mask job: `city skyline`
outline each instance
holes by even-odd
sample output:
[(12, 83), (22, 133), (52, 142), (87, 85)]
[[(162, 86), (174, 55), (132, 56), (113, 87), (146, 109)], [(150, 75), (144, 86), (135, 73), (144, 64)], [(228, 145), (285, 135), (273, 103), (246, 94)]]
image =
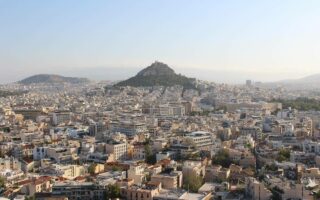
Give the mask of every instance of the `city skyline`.
[[(305, 76), (289, 77), (285, 79), (278, 77), (274, 77), (270, 79), (266, 79), (262, 78), (269, 72), (261, 73), (258, 75), (249, 75), (248, 71), (236, 71), (232, 70), (228, 71), (216, 69), (197, 69), (197, 71), (193, 68), (186, 68), (174, 67), (170, 66), (176, 73), (184, 75), (188, 77), (194, 78), (198, 80), (207, 81), (216, 83), (237, 84), (244, 84), (246, 80), (251, 80), (255, 82), (268, 83), (281, 83), (289, 81), (296, 81), (304, 79), (309, 77), (316, 76), (320, 76), (320, 73), (314, 74), (310, 74)], [(80, 68), (67, 68), (60, 71), (40, 71), (36, 73), (30, 73), (20, 74), (13, 79), (9, 81), (1, 80), (0, 84), (8, 84), (17, 82), (29, 77), (36, 75), (57, 75), (61, 76), (70, 77), (86, 78), (92, 81), (119, 81), (124, 80), (136, 75), (138, 72), (148, 66), (140, 67), (126, 67), (120, 66), (118, 67), (102, 67)]]

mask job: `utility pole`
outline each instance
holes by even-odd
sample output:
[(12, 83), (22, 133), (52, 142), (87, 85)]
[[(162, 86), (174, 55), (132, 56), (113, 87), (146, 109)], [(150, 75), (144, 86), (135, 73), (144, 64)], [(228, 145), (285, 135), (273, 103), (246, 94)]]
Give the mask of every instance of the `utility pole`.
[(261, 187), (260, 189), (261, 183), (259, 183), (259, 200), (261, 200), (261, 195), (260, 197), (261, 193)]
[(304, 199), (304, 195), (303, 186), (301, 183), (302, 189), (302, 200)]

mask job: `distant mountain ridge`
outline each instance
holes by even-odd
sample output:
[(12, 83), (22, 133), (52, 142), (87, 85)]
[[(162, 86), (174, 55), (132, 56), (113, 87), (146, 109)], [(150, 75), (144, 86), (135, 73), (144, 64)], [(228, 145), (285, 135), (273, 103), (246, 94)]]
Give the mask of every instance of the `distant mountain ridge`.
[(291, 79), (274, 82), (266, 83), (264, 85), (273, 87), (277, 86), (276, 87), (280, 86), (283, 87), (290, 89), (297, 90), (309, 90), (320, 89), (320, 74), (315, 74), (313, 75), (312, 75), (297, 79)]
[(34, 75), (24, 79), (18, 82), (18, 83), (28, 85), (28, 84), (45, 83), (69, 83), (73, 84), (86, 83), (90, 82), (89, 79), (85, 78), (71, 77), (65, 77), (60, 75), (50, 74), (37, 74), (39, 75)]
[(173, 69), (168, 66), (168, 65), (161, 62), (156, 61), (149, 66), (137, 73), (137, 75), (124, 81), (119, 82), (114, 86), (126, 86), (141, 87), (164, 86), (169, 86), (180, 85), (184, 87), (186, 89), (194, 89), (195, 87), (195, 83), (194, 85), (195, 79), (193, 78), (189, 78), (185, 76), (178, 74), (175, 73)]
[(296, 81), (301, 82), (319, 82), (320, 84), (320, 74), (316, 74), (308, 76), (298, 79), (292, 80), (288, 80), (285, 82), (298, 82)]

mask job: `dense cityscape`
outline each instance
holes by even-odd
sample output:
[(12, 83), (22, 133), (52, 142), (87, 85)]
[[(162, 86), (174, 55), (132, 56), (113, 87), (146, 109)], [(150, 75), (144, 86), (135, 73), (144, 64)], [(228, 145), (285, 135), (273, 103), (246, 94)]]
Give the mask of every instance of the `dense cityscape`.
[[(320, 110), (299, 110), (290, 106), (283, 107), (284, 102), (306, 97), (306, 91), (294, 91), (279, 87), (269, 88), (249, 80), (240, 85), (221, 84), (193, 79), (177, 74), (165, 63), (155, 62), (127, 81), (119, 82), (100, 82), (54, 75), (37, 75), (18, 82), (1, 86), (0, 111), (0, 190), (2, 199), (72, 200), (85, 199), (174, 200), (225, 200), (256, 199), (262, 200), (275, 199), (320, 199)], [(319, 97), (313, 93), (314, 102), (318, 102)]]
[(320, 200), (320, 0), (200, 0), (0, 0), (0, 200)]

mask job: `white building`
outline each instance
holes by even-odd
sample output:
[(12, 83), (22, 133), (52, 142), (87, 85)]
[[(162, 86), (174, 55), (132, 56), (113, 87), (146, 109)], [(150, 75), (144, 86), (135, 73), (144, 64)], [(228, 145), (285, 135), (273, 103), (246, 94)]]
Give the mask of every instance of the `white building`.
[(14, 170), (19, 171), (21, 170), (21, 164), (18, 159), (16, 159), (12, 157), (6, 157), (4, 158), (0, 158), (0, 171), (10, 170)]
[(125, 142), (117, 142), (113, 140), (111, 141), (109, 141), (106, 145), (106, 152), (112, 154), (110, 153), (114, 154), (115, 161), (116, 160), (123, 160), (127, 159), (128, 147), (127, 143)]
[(71, 117), (70, 112), (54, 112), (52, 115), (52, 121), (54, 125), (57, 125), (62, 123), (66, 123), (70, 121), (71, 119)]
[(210, 151), (212, 149), (213, 143), (213, 135), (211, 133), (202, 131), (196, 131), (198, 132), (193, 132), (189, 134), (187, 134), (185, 138), (187, 140), (191, 140), (193, 144), (194, 143), (196, 148), (200, 150), (206, 150)]

